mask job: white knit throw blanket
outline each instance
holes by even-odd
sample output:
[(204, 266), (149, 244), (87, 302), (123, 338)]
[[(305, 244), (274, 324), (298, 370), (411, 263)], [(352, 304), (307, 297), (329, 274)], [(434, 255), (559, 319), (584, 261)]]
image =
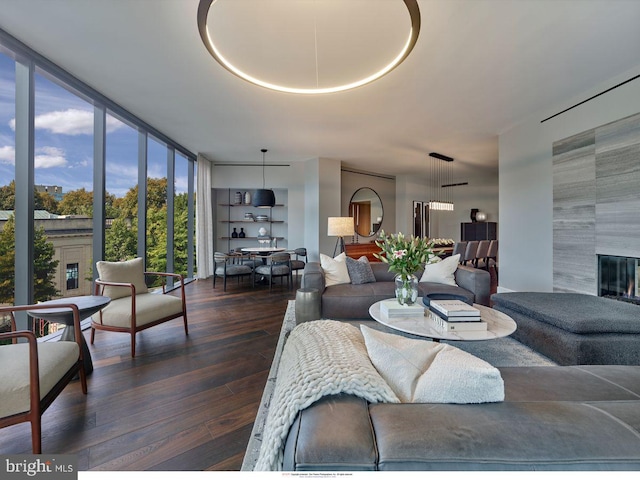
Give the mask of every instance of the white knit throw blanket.
[(355, 395), (373, 403), (384, 402), (399, 403), (398, 398), (372, 364), (367, 352), (363, 337), (357, 327), (341, 322), (328, 320), (303, 323), (296, 327), (289, 336), (283, 350), (278, 371), (276, 384), (264, 430), (260, 453), (254, 470), (282, 470), (284, 446), (287, 435), (299, 411), (303, 410), (324, 396), (345, 393)]

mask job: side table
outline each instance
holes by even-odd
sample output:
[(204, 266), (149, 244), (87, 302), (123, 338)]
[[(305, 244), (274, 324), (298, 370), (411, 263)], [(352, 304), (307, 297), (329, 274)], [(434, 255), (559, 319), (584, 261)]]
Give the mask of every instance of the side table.
[[(111, 302), (110, 297), (89, 295), (90, 296), (83, 296), (69, 297), (43, 302), (39, 305), (51, 305), (53, 308), (27, 311), (27, 314), (34, 318), (41, 318), (50, 322), (66, 324), (59, 341), (75, 341), (75, 329), (73, 321), (73, 312), (68, 308), (55, 308), (55, 304), (75, 304), (78, 308), (81, 321), (89, 317), (103, 308)], [(85, 370), (85, 374), (90, 374), (93, 370), (93, 365), (91, 355), (83, 335), (81, 335), (81, 345)]]

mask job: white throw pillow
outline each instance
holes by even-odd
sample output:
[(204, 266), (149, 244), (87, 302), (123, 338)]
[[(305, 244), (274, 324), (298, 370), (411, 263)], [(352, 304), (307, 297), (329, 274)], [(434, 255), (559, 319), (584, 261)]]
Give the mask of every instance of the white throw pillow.
[[(136, 290), (136, 295), (149, 292), (145, 282), (143, 258), (137, 258), (131, 260), (118, 262), (98, 261), (96, 266), (100, 280), (108, 282), (123, 283), (134, 283)], [(105, 286), (103, 295), (110, 297), (113, 300), (131, 295), (131, 288), (123, 287)]]
[(498, 369), (481, 359), (450, 345), (405, 337), (382, 332), (360, 325), (369, 356), (374, 366), (403, 403), (476, 403), (499, 402), (504, 400), (504, 383)]
[(324, 254), (320, 254), (320, 262), (325, 274), (325, 286), (329, 286), (341, 284), (351, 283), (351, 282), (346, 263), (346, 255), (344, 252), (334, 258), (332, 258)]
[(424, 272), (419, 282), (430, 282), (450, 285), (453, 286), (457, 286), (454, 275), (459, 263), (460, 254), (456, 254), (456, 255), (448, 257), (437, 262), (425, 265)]

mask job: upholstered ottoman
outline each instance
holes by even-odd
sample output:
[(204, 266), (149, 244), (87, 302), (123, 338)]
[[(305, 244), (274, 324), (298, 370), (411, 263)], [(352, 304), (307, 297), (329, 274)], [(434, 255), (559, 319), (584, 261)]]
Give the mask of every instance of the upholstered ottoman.
[(614, 365), (640, 365), (640, 306), (620, 301), (583, 294), (564, 293), (513, 292), (496, 294), (491, 297), (493, 308), (509, 315), (517, 324), (517, 328), (512, 337), (562, 365)]

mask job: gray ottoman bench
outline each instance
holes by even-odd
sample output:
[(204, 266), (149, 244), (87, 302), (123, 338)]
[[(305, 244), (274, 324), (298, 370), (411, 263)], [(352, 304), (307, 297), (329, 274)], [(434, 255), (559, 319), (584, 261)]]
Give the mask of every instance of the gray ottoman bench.
[(565, 293), (512, 292), (492, 295), (493, 308), (510, 316), (517, 323), (517, 328), (512, 337), (562, 365), (640, 365), (640, 306), (625, 302), (585, 294)]

